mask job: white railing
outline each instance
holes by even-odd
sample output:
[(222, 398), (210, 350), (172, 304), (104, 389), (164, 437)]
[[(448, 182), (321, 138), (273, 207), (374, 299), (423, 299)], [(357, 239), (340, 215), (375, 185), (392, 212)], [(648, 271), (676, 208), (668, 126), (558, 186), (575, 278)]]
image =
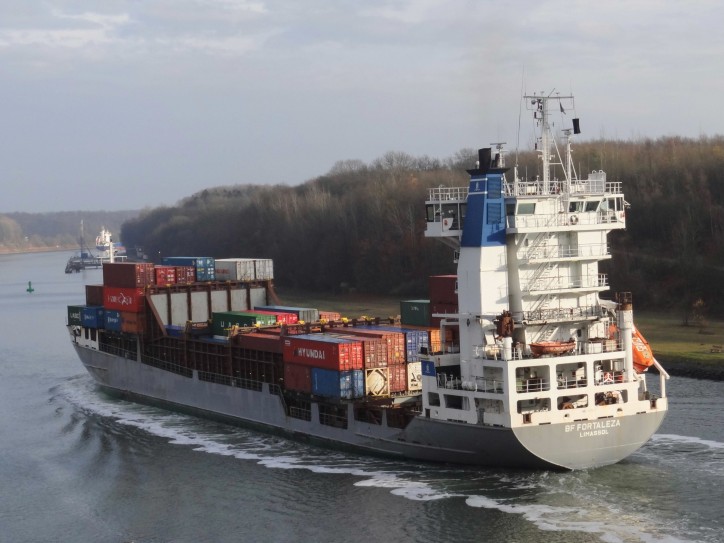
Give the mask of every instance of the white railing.
[(585, 306), (587, 307), (563, 308), (549, 308), (534, 310), (518, 312), (513, 313), (514, 320), (521, 322), (534, 322), (539, 321), (543, 322), (554, 321), (563, 321), (590, 318), (596, 318), (606, 315), (606, 310), (600, 306)]
[(542, 259), (568, 258), (597, 257), (610, 256), (610, 248), (605, 242), (601, 244), (590, 244), (575, 246), (563, 246), (559, 245), (547, 246), (539, 246), (529, 249), (518, 256), (527, 260)]
[(533, 280), (526, 284), (524, 279), (522, 286), (522, 290), (527, 293), (535, 291), (563, 290), (585, 288), (599, 288), (608, 286), (608, 275), (599, 273), (594, 275), (585, 276), (578, 279), (573, 279), (565, 277), (556, 277)]
[(428, 200), (429, 202), (462, 201), (466, 201), (468, 194), (468, 187), (440, 187), (436, 188), (430, 188)]
[(561, 212), (554, 214), (540, 214), (507, 216), (507, 227), (512, 228), (523, 228), (542, 229), (553, 227), (575, 226), (580, 225), (589, 226), (619, 222), (623, 223), (625, 219), (622, 212), (608, 211), (603, 212), (583, 212), (579, 213), (573, 212), (569, 213)]

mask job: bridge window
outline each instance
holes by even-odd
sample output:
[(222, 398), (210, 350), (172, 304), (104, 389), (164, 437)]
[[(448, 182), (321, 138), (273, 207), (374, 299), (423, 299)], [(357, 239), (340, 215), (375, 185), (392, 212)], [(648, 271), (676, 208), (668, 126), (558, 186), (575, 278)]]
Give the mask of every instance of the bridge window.
[(533, 203), (518, 203), (518, 210), (517, 214), (522, 215), (535, 214), (535, 209), (536, 205), (533, 201)]
[(445, 407), (452, 409), (466, 410), (470, 409), (468, 397), (464, 396), (450, 395), (444, 395), (445, 403)]
[(590, 201), (586, 202), (586, 204), (585, 211), (590, 212), (595, 212), (598, 208), (600, 201), (598, 200), (593, 200), (595, 201)]

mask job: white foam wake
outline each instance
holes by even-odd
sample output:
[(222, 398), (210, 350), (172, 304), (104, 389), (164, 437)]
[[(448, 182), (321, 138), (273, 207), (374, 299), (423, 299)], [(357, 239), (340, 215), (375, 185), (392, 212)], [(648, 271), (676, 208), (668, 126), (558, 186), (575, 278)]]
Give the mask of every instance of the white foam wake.
[[(474, 471), (471, 481), (471, 470), (453, 470), (426, 465), (424, 469), (416, 469), (416, 464), (361, 457), (324, 450), (256, 432), (215, 423), (143, 405), (109, 398), (99, 393), (89, 376), (73, 378), (58, 387), (56, 393), (80, 409), (97, 416), (113, 419), (116, 423), (136, 428), (165, 439), (174, 444), (188, 446), (197, 451), (251, 461), (272, 469), (303, 469), (320, 474), (346, 474), (359, 478), (355, 486), (387, 489), (394, 495), (417, 501), (430, 501), (461, 497), (469, 507), (498, 511), (513, 515), (520, 515), (540, 530), (589, 533), (604, 543), (673, 543), (687, 540), (665, 535), (665, 525), (649, 518), (652, 511), (644, 509), (622, 511), (617, 507), (623, 500), (605, 483), (591, 482), (592, 474), (586, 471), (561, 474), (548, 472)], [(645, 455), (656, 454), (658, 449), (683, 444), (720, 450), (724, 444), (686, 436), (657, 435)], [(675, 526), (669, 526), (668, 531), (675, 531)]]

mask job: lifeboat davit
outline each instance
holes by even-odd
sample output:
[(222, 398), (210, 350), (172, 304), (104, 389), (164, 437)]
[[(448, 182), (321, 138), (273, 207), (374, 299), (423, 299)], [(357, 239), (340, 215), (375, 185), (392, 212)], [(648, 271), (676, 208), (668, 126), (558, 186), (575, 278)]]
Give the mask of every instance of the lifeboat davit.
[(533, 343), (529, 345), (531, 352), (535, 358), (544, 355), (559, 355), (573, 351), (576, 344), (574, 340), (567, 341), (545, 341)]
[(636, 372), (641, 373), (645, 372), (648, 368), (654, 364), (655, 359), (651, 348), (647, 340), (643, 336), (638, 329), (634, 326), (632, 337), (633, 364)]

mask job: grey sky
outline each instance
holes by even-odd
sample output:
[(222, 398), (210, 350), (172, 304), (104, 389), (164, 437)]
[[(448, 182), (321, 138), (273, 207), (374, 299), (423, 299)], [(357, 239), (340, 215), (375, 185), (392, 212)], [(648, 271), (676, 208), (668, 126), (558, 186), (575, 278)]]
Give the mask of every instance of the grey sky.
[[(504, 141), (515, 147), (521, 90), (574, 92), (584, 138), (696, 137), (723, 133), (724, 60), (724, 4), (718, 1), (580, 1), (308, 0), (103, 0), (4, 0), (0, 5), (0, 102), (4, 108), (0, 128), (0, 212), (125, 209), (171, 204), (205, 187), (243, 183), (297, 184), (328, 171), (337, 160), (358, 159), (368, 162), (391, 150), (445, 159), (459, 150)], [(520, 139), (522, 147), (530, 147), (530, 124), (525, 116)]]

